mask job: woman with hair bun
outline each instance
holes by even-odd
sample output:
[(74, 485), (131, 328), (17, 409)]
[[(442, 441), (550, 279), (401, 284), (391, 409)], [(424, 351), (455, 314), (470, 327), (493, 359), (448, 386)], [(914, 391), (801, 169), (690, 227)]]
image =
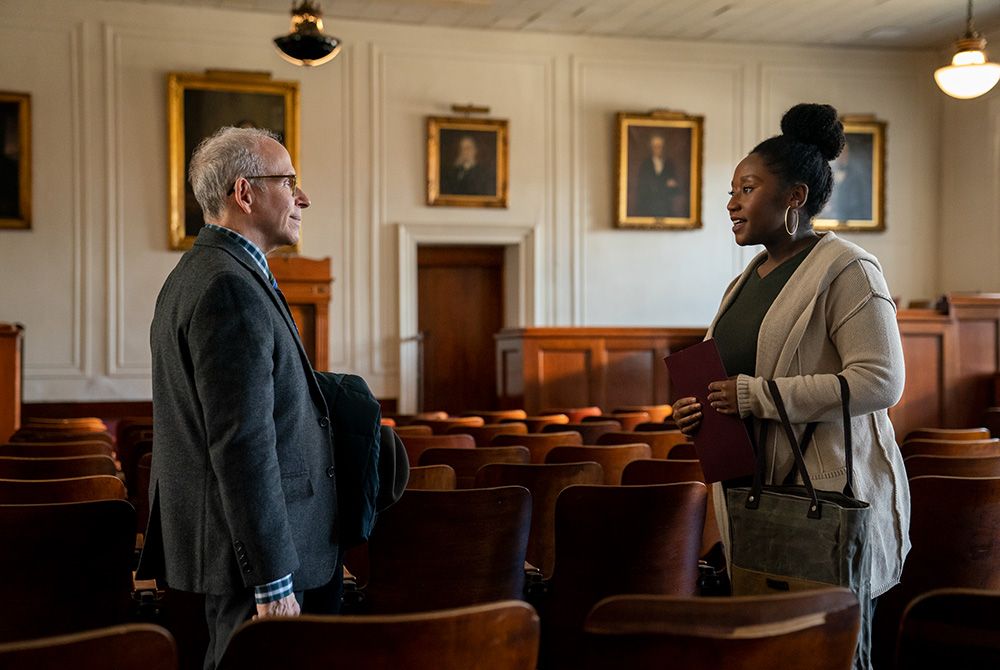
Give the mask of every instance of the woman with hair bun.
[[(812, 220), (828, 201), (834, 184), (830, 163), (844, 148), (844, 132), (835, 109), (829, 105), (801, 104), (790, 109), (781, 120), (782, 134), (761, 142), (735, 169), (728, 207), (737, 245), (761, 245), (765, 248), (729, 286), (707, 335), (716, 341), (729, 378), (710, 383), (709, 404), (721, 413), (741, 416), (756, 440), (763, 422), (771, 423), (764, 444), (766, 484), (779, 484), (793, 466), (793, 458), (775, 407), (766, 381), (775, 380), (797, 437), (811, 422), (818, 422), (804, 459), (816, 489), (841, 491), (846, 483), (840, 375), (849, 383), (852, 418), (855, 496), (871, 504), (871, 604), (862, 602), (862, 628), (855, 668), (869, 668), (870, 615), (875, 599), (898, 583), (909, 544), (909, 494), (903, 462), (887, 412), (901, 397), (904, 381), (904, 364), (894, 305), (876, 257), (831, 233), (813, 231)], [(702, 420), (701, 404), (691, 397), (676, 400), (673, 417), (684, 434), (695, 434)], [(714, 496), (723, 538), (728, 538), (723, 494)]]

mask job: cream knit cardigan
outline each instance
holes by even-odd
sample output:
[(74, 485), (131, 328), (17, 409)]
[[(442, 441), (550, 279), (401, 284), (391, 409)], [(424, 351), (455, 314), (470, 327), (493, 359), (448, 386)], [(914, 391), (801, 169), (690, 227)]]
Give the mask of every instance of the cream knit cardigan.
[[(897, 583), (910, 545), (908, 533), (910, 509), (909, 491), (902, 459), (886, 410), (900, 400), (904, 383), (904, 362), (894, 306), (877, 259), (859, 247), (826, 232), (791, 277), (767, 313), (758, 332), (756, 376), (738, 375), (737, 386), (740, 416), (754, 416), (754, 440), (759, 435), (760, 419), (771, 419), (765, 447), (767, 483), (778, 483), (791, 469), (794, 461), (765, 381), (776, 380), (789, 417), (799, 437), (806, 423), (820, 421), (806, 455), (806, 467), (817, 489), (841, 491), (846, 483), (840, 387), (836, 375), (841, 374), (849, 382), (852, 420), (855, 496), (871, 504), (872, 598), (877, 597)], [(707, 336), (711, 337), (720, 315), (728, 308), (747, 278), (767, 252), (761, 252), (729, 286)], [(728, 542), (728, 526), (721, 486), (716, 484), (716, 512), (723, 538)]]

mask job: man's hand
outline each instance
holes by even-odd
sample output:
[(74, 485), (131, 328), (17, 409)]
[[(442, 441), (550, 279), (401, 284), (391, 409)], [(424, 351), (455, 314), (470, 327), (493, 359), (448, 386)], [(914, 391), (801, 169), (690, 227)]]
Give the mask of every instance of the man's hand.
[(295, 594), (291, 594), (283, 599), (264, 604), (256, 604), (257, 614), (252, 617), (255, 621), (259, 618), (280, 617), (296, 617), (300, 615), (300, 607), (294, 595)]

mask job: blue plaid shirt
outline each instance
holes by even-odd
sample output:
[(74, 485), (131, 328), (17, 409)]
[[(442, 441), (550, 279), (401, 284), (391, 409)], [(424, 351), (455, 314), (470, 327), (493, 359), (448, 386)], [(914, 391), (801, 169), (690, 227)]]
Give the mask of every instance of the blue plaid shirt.
[[(218, 231), (225, 235), (244, 248), (269, 279), (273, 287), (277, 289), (277, 283), (267, 264), (266, 257), (256, 245), (238, 233), (227, 228), (213, 224), (207, 223), (205, 227)], [(255, 594), (255, 603), (264, 604), (280, 600), (292, 594), (293, 590), (292, 574), (288, 574), (284, 577), (274, 581), (254, 588)]]

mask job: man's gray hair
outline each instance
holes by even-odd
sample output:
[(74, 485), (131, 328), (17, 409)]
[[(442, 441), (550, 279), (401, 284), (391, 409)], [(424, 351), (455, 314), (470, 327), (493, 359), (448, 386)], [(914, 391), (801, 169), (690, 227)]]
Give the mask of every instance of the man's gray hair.
[(234, 185), (238, 178), (266, 174), (268, 167), (260, 151), (261, 142), (266, 138), (280, 141), (276, 134), (266, 129), (230, 127), (226, 126), (201, 141), (192, 155), (189, 168), (189, 178), (196, 198), (202, 209), (206, 221), (217, 221), (222, 217), (228, 192)]

